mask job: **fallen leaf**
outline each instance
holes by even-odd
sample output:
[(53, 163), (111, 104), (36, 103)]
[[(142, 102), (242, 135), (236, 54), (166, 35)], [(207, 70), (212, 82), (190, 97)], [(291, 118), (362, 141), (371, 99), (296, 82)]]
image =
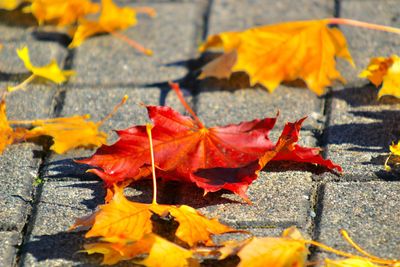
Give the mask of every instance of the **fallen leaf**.
[(60, 1), (50, 0), (32, 0), (32, 5), (24, 9), (24, 11), (28, 11), (33, 14), (40, 24), (47, 22), (53, 23), (59, 26), (66, 26), (75, 23), (80, 19), (89, 14), (97, 13), (100, 8), (99, 4), (90, 2), (89, 0), (64, 0)]
[(32, 130), (26, 131), (25, 136), (26, 140), (40, 136), (52, 136), (54, 144), (49, 148), (59, 154), (62, 154), (72, 149), (79, 147), (93, 148), (98, 147), (106, 143), (107, 136), (105, 132), (100, 132), (98, 128), (100, 124), (87, 120), (91, 116), (86, 115), (82, 116), (76, 116), (61, 118), (38, 120), (31, 121), (30, 124), (35, 127)]
[(266, 266), (287, 267), (298, 267), (305, 266), (307, 256), (309, 252), (301, 234), (294, 226), (284, 231), (281, 237), (267, 237), (259, 238), (255, 237), (241, 241), (231, 241), (225, 242), (223, 247), (219, 249), (220, 255), (219, 260), (224, 259), (230, 256), (235, 255), (239, 256), (240, 260), (238, 267), (250, 266), (255, 267), (259, 266), (262, 267)]
[(179, 224), (175, 234), (179, 239), (192, 246), (198, 243), (205, 244), (212, 244), (211, 235), (236, 231), (233, 229), (220, 223), (215, 219), (208, 219), (191, 207), (183, 205), (179, 206), (152, 204), (146, 204), (134, 202), (127, 200), (123, 192), (123, 188), (114, 186), (114, 196), (108, 204), (100, 205), (99, 210), (91, 215), (77, 220), (72, 229), (74, 229), (82, 226), (86, 227), (92, 225), (92, 226), (85, 236), (86, 238), (95, 237), (101, 237), (103, 241), (114, 243), (124, 244), (140, 240), (144, 236), (152, 232), (153, 228), (153, 223), (150, 216), (154, 213), (164, 217), (170, 214)]
[(163, 217), (170, 213), (179, 224), (179, 225), (175, 234), (178, 238), (185, 242), (192, 247), (198, 243), (202, 243), (208, 245), (212, 245), (211, 235), (226, 233), (235, 231), (235, 230), (225, 225), (219, 223), (217, 219), (208, 219), (201, 214), (193, 208), (189, 206), (183, 205), (179, 206), (175, 206), (157, 205), (150, 208), (152, 211)]
[[(225, 189), (232, 191), (249, 201), (245, 193), (252, 181), (257, 178), (259, 171), (271, 160), (289, 160), (307, 162), (321, 165), (331, 169), (341, 170), (340, 166), (334, 164), (329, 160), (325, 160), (317, 153), (317, 149), (301, 147), (295, 144), (298, 140), (302, 119), (293, 124), (287, 124), (277, 144), (272, 143), (267, 136), (274, 125), (277, 118), (266, 118), (219, 127), (206, 128), (186, 103), (182, 100), (183, 105), (187, 108), (194, 118), (183, 116), (169, 107), (151, 106), (146, 106), (150, 119), (154, 122), (153, 135), (155, 158), (155, 164), (158, 169), (157, 176), (167, 179), (194, 182), (207, 193)], [(136, 180), (149, 175), (150, 157), (148, 139), (145, 126), (135, 126), (118, 132), (119, 140), (111, 146), (103, 146), (90, 158), (77, 161), (77, 162), (98, 167), (90, 171), (96, 174), (110, 187), (115, 183), (131, 179)], [(180, 90), (174, 83), (173, 90)]]
[(366, 69), (362, 71), (359, 75), (359, 77), (368, 79), (377, 87), (383, 84), (378, 94), (378, 99), (385, 95), (391, 95), (400, 98), (400, 59), (397, 55), (393, 55), (387, 58), (379, 57), (371, 59), (369, 64)]
[(224, 52), (223, 58), (218, 58), (203, 67), (201, 78), (209, 77), (228, 78), (232, 72), (246, 72), (249, 76), (251, 85), (261, 84), (271, 92), (283, 81), (292, 81), (298, 79), (302, 79), (312, 91), (319, 95), (324, 92), (324, 88), (331, 85), (334, 80), (345, 81), (336, 68), (335, 56), (343, 58), (355, 66), (348, 50), (345, 38), (338, 28), (328, 28), (329, 20), (312, 20), (308, 21), (289, 22), (252, 28), (241, 32), (228, 32), (210, 36), (205, 44), (199, 48), (203, 52), (211, 48), (222, 48)]
[(400, 156), (400, 141), (396, 144), (392, 144), (390, 147), (390, 149), (391, 153), (392, 153), (397, 156)]
[[(180, 267), (189, 266), (198, 266), (197, 261), (192, 259), (193, 253), (189, 250), (183, 248), (169, 241), (154, 234), (148, 234), (136, 242), (125, 244), (100, 242), (98, 243), (86, 244), (84, 251), (89, 254), (97, 253), (105, 255), (104, 256), (102, 264), (112, 265), (124, 260), (128, 260), (142, 265), (151, 267), (172, 266)], [(146, 254), (149, 254), (144, 260), (135, 259), (135, 257)]]
[(7, 146), (13, 143), (14, 139), (14, 132), (10, 125), (9, 124), (6, 113), (6, 105), (4, 96), (1, 100), (0, 105), (0, 154), (2, 153)]
[(54, 59), (47, 65), (40, 67), (33, 66), (30, 59), (28, 47), (24, 47), (21, 49), (17, 49), (17, 54), (22, 61), (23, 61), (26, 68), (33, 73), (27, 80), (18, 85), (14, 87), (8, 87), (8, 91), (12, 91), (17, 90), (36, 77), (41, 77), (52, 81), (56, 83), (60, 84), (66, 81), (68, 77), (74, 74), (76, 72), (69, 70), (65, 71), (60, 69), (57, 63)]
[(136, 25), (137, 21), (136, 16), (136, 12), (134, 8), (126, 7), (121, 8), (114, 4), (112, 0), (101, 0), (101, 13), (98, 20), (82, 20), (73, 35), (73, 39), (68, 48), (74, 48), (78, 46), (86, 39), (91, 36), (101, 33), (108, 33), (120, 30), (123, 30), (131, 26)]
[(365, 259), (349, 258), (347, 259), (339, 260), (335, 260), (325, 259), (325, 267), (378, 267), (382, 265), (376, 265), (369, 261)]

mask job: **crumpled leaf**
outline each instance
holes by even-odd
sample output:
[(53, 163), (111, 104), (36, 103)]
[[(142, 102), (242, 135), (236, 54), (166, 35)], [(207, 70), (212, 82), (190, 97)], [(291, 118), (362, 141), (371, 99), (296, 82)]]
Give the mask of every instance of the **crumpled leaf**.
[(382, 57), (372, 58), (367, 68), (360, 73), (359, 77), (368, 79), (377, 87), (383, 84), (378, 94), (378, 99), (385, 95), (391, 95), (395, 97), (400, 98), (400, 59), (397, 55), (393, 55), (387, 58)]
[(80, 19), (89, 14), (97, 13), (100, 8), (99, 4), (90, 2), (89, 0), (64, 0), (60, 1), (50, 0), (32, 0), (31, 6), (24, 9), (24, 11), (29, 12), (33, 14), (40, 24), (47, 22), (53, 23), (59, 26), (65, 26), (70, 25), (76, 22)]
[(8, 11), (10, 11), (15, 9), (19, 7), (22, 3), (27, 2), (27, 0), (0, 0), (0, 9), (10, 10)]
[[(30, 59), (28, 46), (27, 48), (26, 46), (21, 49), (17, 49), (17, 54), (22, 61), (23, 61), (26, 68), (33, 73), (33, 77), (35, 76), (44, 78), (52, 81), (56, 83), (60, 84), (66, 81), (71, 75), (75, 74), (75, 72), (71, 70), (66, 70), (68, 71), (61, 70), (54, 59), (47, 65), (40, 67), (33, 66)], [(18, 86), (14, 87), (8, 87), (8, 91), (14, 91)]]
[(9, 124), (6, 113), (6, 105), (4, 97), (1, 99), (0, 106), (0, 154), (2, 153), (7, 146), (13, 143), (14, 139), (14, 132), (10, 125)]
[(349, 258), (347, 259), (339, 260), (335, 260), (325, 259), (325, 267), (377, 267), (381, 265), (376, 265), (369, 261), (365, 259)]
[(328, 28), (329, 20), (312, 20), (306, 21), (288, 22), (252, 28), (241, 32), (226, 32), (210, 36), (205, 44), (199, 48), (203, 52), (211, 48), (222, 48), (224, 52), (221, 58), (217, 58), (204, 66), (200, 78), (210, 77), (229, 78), (232, 72), (244, 71), (249, 75), (251, 85), (261, 84), (271, 92), (283, 81), (292, 81), (298, 79), (304, 80), (310, 90), (320, 95), (324, 92), (324, 88), (331, 85), (334, 80), (345, 82), (336, 68), (335, 57), (342, 57), (354, 65), (353, 61), (347, 47), (345, 37), (338, 28)]
[(163, 217), (170, 214), (179, 224), (175, 234), (179, 239), (187, 243), (191, 246), (198, 243), (208, 244), (212, 244), (211, 235), (235, 231), (235, 230), (218, 222), (216, 219), (208, 219), (191, 207), (183, 205), (179, 206), (137, 203), (127, 200), (123, 193), (123, 188), (114, 186), (114, 195), (111, 201), (107, 204), (101, 205), (98, 210), (90, 216), (78, 219), (72, 229), (82, 226), (86, 227), (92, 224), (92, 228), (88, 231), (85, 237), (101, 237), (103, 241), (123, 244), (140, 240), (143, 236), (152, 232), (152, 227), (151, 214), (156, 213)]
[(91, 116), (87, 115), (80, 116), (76, 115), (71, 117), (37, 120), (31, 121), (30, 124), (34, 126), (34, 128), (25, 132), (25, 138), (28, 139), (40, 136), (52, 136), (54, 144), (49, 148), (59, 154), (62, 154), (72, 149), (79, 147), (93, 148), (98, 147), (106, 143), (107, 136), (105, 132), (100, 132), (98, 128), (100, 124), (86, 120)]
[(102, 0), (101, 9), (101, 13), (98, 20), (82, 20), (73, 35), (73, 39), (68, 48), (74, 48), (78, 46), (86, 39), (91, 36), (101, 33), (108, 33), (120, 30), (123, 30), (131, 26), (135, 26), (137, 22), (136, 17), (136, 12), (134, 8), (126, 7), (121, 8), (114, 4), (112, 0)]

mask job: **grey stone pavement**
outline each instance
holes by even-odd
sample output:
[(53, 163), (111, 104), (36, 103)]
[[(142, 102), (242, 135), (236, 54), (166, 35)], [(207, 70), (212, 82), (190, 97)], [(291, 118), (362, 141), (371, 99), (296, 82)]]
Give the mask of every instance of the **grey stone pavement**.
[[(354, 251), (340, 238), (339, 229), (346, 229), (363, 248), (382, 257), (400, 258), (400, 179), (398, 175), (385, 172), (383, 166), (390, 143), (400, 138), (400, 102), (392, 99), (376, 100), (377, 89), (357, 75), (373, 56), (387, 56), (400, 51), (400, 36), (350, 27), (342, 27), (357, 66), (355, 70), (344, 62), (339, 62), (338, 67), (349, 82), (345, 85), (336, 85), (320, 98), (307, 90), (282, 85), (272, 94), (261, 88), (248, 88), (246, 77), (237, 74), (228, 81), (208, 80), (197, 82), (194, 78), (203, 59), (199, 59), (198, 46), (208, 35), (223, 31), (244, 29), (253, 26), (292, 20), (314, 19), (337, 16), (400, 27), (400, 1), (391, 0), (370, 1), (366, 0), (253, 0), (131, 1), (115, 1), (131, 5), (145, 4), (154, 7), (159, 14), (154, 20), (140, 15), (138, 26), (127, 30), (125, 34), (154, 50), (154, 56), (146, 57), (136, 52), (125, 43), (111, 36), (105, 35), (89, 39), (81, 46), (73, 50), (67, 50), (68, 36), (35, 27), (35, 21), (28, 16), (0, 11), (0, 41), (4, 46), (0, 54), (0, 89), (20, 81), (28, 74), (14, 52), (16, 48), (28, 43), (34, 64), (46, 64), (53, 57), (62, 63), (63, 69), (75, 69), (78, 74), (63, 86), (31, 84), (27, 91), (15, 92), (7, 97), (9, 119), (30, 119), (90, 113), (95, 121), (103, 118), (126, 93), (129, 97), (128, 103), (102, 128), (111, 135), (110, 143), (117, 139), (110, 129), (120, 129), (147, 122), (146, 112), (139, 104), (169, 105), (184, 112), (176, 97), (168, 88), (167, 80), (179, 81), (198, 116), (209, 126), (273, 116), (280, 110), (278, 126), (272, 134), (276, 139), (285, 122), (309, 116), (301, 133), (303, 145), (323, 147), (325, 156), (342, 165), (344, 173), (340, 176), (303, 164), (269, 164), (247, 191), (254, 205), (249, 206), (233, 195), (225, 192), (210, 194), (203, 199), (201, 191), (190, 185), (169, 182), (159, 184), (159, 203), (191, 205), (207, 215), (239, 228), (246, 229), (259, 236), (279, 235), (282, 229), (295, 224), (307, 236), (339, 249)], [(88, 214), (102, 203), (105, 193), (98, 178), (85, 173), (86, 167), (74, 163), (73, 159), (91, 155), (95, 150), (78, 149), (62, 156), (52, 153), (41, 144), (24, 143), (10, 146), (0, 157), (0, 266), (97, 266), (101, 258), (78, 253), (83, 243), (83, 233), (67, 231), (77, 217)], [(130, 199), (149, 203), (151, 197), (151, 185), (147, 182), (139, 182), (129, 190)], [(312, 260), (326, 255), (317, 250), (312, 250)], [(42, 179), (42, 183), (35, 183), (38, 177)]]

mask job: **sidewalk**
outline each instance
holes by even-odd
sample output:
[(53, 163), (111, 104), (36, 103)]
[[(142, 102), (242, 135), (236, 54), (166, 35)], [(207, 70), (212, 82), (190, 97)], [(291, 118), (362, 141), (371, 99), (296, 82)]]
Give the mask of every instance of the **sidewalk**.
[[(128, 103), (102, 127), (111, 136), (109, 144), (117, 139), (111, 129), (122, 129), (147, 122), (146, 110), (138, 103), (171, 106), (181, 112), (185, 112), (174, 93), (169, 91), (167, 81), (172, 80), (180, 82), (197, 114), (207, 126), (219, 125), (272, 116), (279, 110), (278, 126), (271, 135), (276, 140), (286, 121), (294, 121), (308, 115), (301, 133), (301, 145), (324, 147), (324, 155), (344, 167), (343, 176), (336, 176), (328, 172), (322, 173), (312, 167), (300, 164), (281, 166), (270, 164), (256, 181), (249, 187), (248, 194), (253, 203), (251, 207), (232, 194), (215, 193), (202, 197), (203, 192), (193, 186), (172, 182), (159, 184), (159, 203), (186, 204), (198, 209), (209, 217), (217, 217), (224, 223), (251, 231), (258, 236), (277, 235), (286, 227), (295, 225), (307, 236), (339, 249), (352, 251), (340, 237), (339, 229), (346, 229), (356, 242), (366, 250), (381, 257), (400, 258), (400, 178), (384, 171), (383, 165), (391, 142), (400, 139), (400, 102), (391, 100), (376, 101), (377, 90), (365, 80), (356, 77), (373, 56), (387, 56), (400, 51), (400, 36), (350, 27), (342, 27), (357, 68), (353, 69), (345, 62), (340, 62), (338, 68), (348, 82), (334, 87), (324, 97), (318, 97), (310, 91), (281, 85), (272, 95), (262, 88), (242, 88), (245, 80), (240, 75), (229, 82), (210, 79), (203, 81), (193, 81), (193, 60), (199, 57), (197, 47), (208, 35), (230, 30), (240, 30), (253, 26), (286, 21), (332, 17), (336, 15), (369, 22), (400, 27), (400, 7), (398, 1), (316, 0), (256, 0), (128, 1), (116, 1), (116, 3), (136, 2), (154, 7), (159, 15), (153, 19), (140, 16), (138, 25), (124, 32), (155, 52), (152, 57), (143, 56), (121, 41), (109, 35), (91, 38), (75, 50), (68, 50), (66, 36), (59, 34), (43, 34), (35, 30), (35, 22), (25, 18), (16, 18), (0, 10), (0, 41), (4, 46), (0, 54), (0, 89), (20, 80), (26, 72), (14, 50), (27, 43), (31, 52), (32, 61), (43, 65), (54, 58), (63, 63), (64, 69), (74, 69), (78, 74), (63, 86), (30, 84), (28, 90), (15, 92), (7, 98), (8, 117), (17, 120), (88, 114), (96, 121), (101, 120), (126, 93), (129, 97)], [(85, 172), (86, 168), (73, 162), (73, 158), (90, 156), (95, 150), (78, 150), (59, 156), (31, 143), (11, 145), (0, 158), (0, 266), (96, 266), (100, 261), (99, 257), (76, 252), (82, 249), (83, 233), (66, 232), (77, 217), (89, 214), (103, 201), (105, 193), (98, 178)], [(151, 187), (149, 182), (140, 182), (130, 190), (131, 200), (151, 202)], [(314, 250), (312, 258), (323, 257), (322, 253)], [(36, 177), (43, 178), (43, 183), (35, 184)]]

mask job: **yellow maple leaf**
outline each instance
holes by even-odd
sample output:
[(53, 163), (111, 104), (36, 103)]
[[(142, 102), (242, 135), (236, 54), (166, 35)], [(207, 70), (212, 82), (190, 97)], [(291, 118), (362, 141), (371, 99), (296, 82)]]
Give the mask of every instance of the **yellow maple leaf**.
[(110, 0), (102, 0), (101, 13), (97, 21), (83, 20), (77, 28), (73, 35), (73, 39), (68, 48), (74, 48), (80, 45), (87, 38), (96, 34), (103, 33), (108, 33), (120, 30), (123, 30), (131, 26), (136, 25), (137, 21), (136, 16), (136, 12), (134, 8), (126, 7), (121, 8), (116, 5)]
[(60, 84), (66, 81), (68, 77), (74, 74), (75, 72), (70, 70), (66, 71), (60, 69), (57, 64), (56, 60), (53, 59), (49, 64), (41, 67), (37, 67), (32, 65), (29, 54), (29, 50), (26, 46), (21, 49), (17, 49), (17, 54), (22, 61), (23, 61), (25, 66), (28, 70), (32, 72), (31, 76), (20, 84), (14, 87), (8, 87), (8, 91), (14, 91), (22, 88), (36, 77), (41, 77), (52, 81), (56, 83)]
[(325, 87), (331, 85), (334, 80), (345, 81), (336, 68), (335, 56), (343, 58), (355, 66), (347, 47), (345, 38), (338, 28), (328, 28), (329, 20), (313, 20), (307, 21), (289, 22), (253, 28), (240, 32), (228, 32), (210, 36), (205, 44), (200, 47), (200, 52), (213, 48), (222, 48), (224, 52), (223, 58), (218, 58), (204, 66), (200, 78), (215, 76), (219, 78), (228, 78), (232, 72), (245, 72), (249, 75), (250, 85), (261, 84), (271, 92), (283, 81), (292, 81), (298, 79), (302, 79), (312, 91), (319, 95), (323, 93)]
[(223, 224), (219, 223), (217, 219), (207, 219), (200, 213), (190, 206), (182, 205), (178, 207), (174, 206), (158, 205), (150, 207), (151, 210), (161, 216), (169, 214), (173, 216), (174, 218), (179, 224), (176, 234), (177, 237), (192, 246), (199, 242), (209, 245), (213, 244), (211, 238), (211, 234), (219, 234), (237, 231)]
[(35, 127), (31, 130), (27, 130), (25, 134), (26, 139), (34, 138), (40, 136), (52, 136), (54, 144), (49, 148), (59, 154), (62, 154), (72, 149), (79, 147), (94, 148), (106, 143), (107, 134), (98, 130), (99, 124), (88, 120), (90, 117), (89, 115), (77, 116), (79, 115), (70, 117), (39, 120), (32, 121), (29, 123)]
[(325, 259), (325, 267), (378, 267), (381, 265), (376, 265), (369, 261), (365, 259), (349, 258), (348, 259), (340, 260), (335, 260)]
[(378, 99), (385, 95), (391, 95), (400, 98), (400, 59), (397, 55), (393, 55), (387, 58), (382, 57), (372, 58), (367, 68), (360, 73), (359, 77), (368, 79), (377, 87), (382, 84), (382, 88), (380, 89), (378, 95)]
[(5, 99), (4, 96), (1, 100), (0, 105), (0, 154), (2, 153), (7, 146), (13, 143), (14, 139), (14, 132), (12, 128), (10, 126), (7, 118), (6, 111), (6, 106)]
[(54, 23), (59, 26), (64, 26), (72, 24), (76, 22), (80, 19), (89, 14), (97, 13), (100, 8), (99, 4), (90, 2), (89, 0), (32, 0), (32, 5), (24, 9), (24, 11), (31, 12), (35, 16), (39, 23), (39, 24), (43, 24), (45, 22), (49, 22)]
[(22, 3), (27, 2), (27, 0), (0, 0), (0, 9), (11, 10), (13, 10), (19, 7)]
[(136, 242), (122, 245), (118, 243), (106, 243), (102, 242), (85, 245), (85, 250), (88, 254), (99, 253), (104, 255), (102, 263), (110, 265), (117, 263), (124, 260), (131, 260), (140, 255), (147, 254), (149, 255), (143, 260), (133, 260), (133, 262), (146, 266), (152, 267), (171, 266), (177, 267), (192, 266), (198, 266), (197, 261), (192, 259), (193, 253), (192, 251), (185, 249), (169, 241), (154, 234), (148, 234)]
[(148, 204), (138, 203), (127, 200), (123, 193), (123, 188), (115, 186), (112, 200), (107, 204), (100, 206), (99, 210), (93, 214), (94, 220), (91, 216), (78, 220), (72, 228), (75, 228), (82, 225), (86, 226), (92, 222), (94, 226), (86, 234), (86, 238), (100, 236), (105, 241), (117, 243), (125, 243), (140, 240), (144, 235), (152, 232), (152, 223), (150, 219), (153, 212), (161, 216), (172, 215), (179, 224), (176, 234), (177, 237), (191, 246), (198, 243), (203, 243), (212, 244), (211, 235), (236, 231), (233, 229), (220, 223), (215, 219), (208, 219), (189, 206), (184, 206), (160, 205), (156, 203)]
[(305, 266), (307, 256), (309, 252), (299, 231), (294, 228), (290, 228), (285, 230), (281, 237), (275, 237), (253, 238), (241, 248), (237, 254), (241, 260), (238, 267), (250, 266), (255, 267), (271, 266), (282, 267), (291, 267), (295, 266), (298, 267)]

